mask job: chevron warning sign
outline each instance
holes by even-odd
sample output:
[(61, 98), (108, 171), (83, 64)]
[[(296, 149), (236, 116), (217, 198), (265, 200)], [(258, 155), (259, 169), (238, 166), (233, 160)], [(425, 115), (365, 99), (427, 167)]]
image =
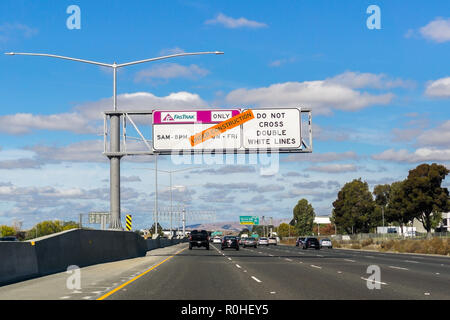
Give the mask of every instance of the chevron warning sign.
[(126, 215), (126, 227), (127, 231), (131, 231), (132, 227), (132, 216), (130, 215)]

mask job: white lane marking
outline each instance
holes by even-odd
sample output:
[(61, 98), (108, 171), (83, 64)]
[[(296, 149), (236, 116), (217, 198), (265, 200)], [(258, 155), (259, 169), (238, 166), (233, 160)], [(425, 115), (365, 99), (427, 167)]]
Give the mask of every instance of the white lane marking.
[(434, 274), (439, 275), (441, 273), (436, 273)]
[(256, 281), (256, 282), (261, 283), (262, 281), (253, 276), (250, 277)]
[(315, 255), (318, 257), (323, 257), (323, 255)]
[(237, 264), (236, 265), (237, 268), (241, 268), (241, 266)]
[(370, 256), (366, 255), (363, 257), (372, 258), (376, 258), (374, 256)]
[(301, 261), (299, 261), (299, 263), (304, 263)]
[(417, 264), (421, 262), (409, 260), (404, 260), (404, 262), (412, 263), (416, 263)]
[(287, 258), (284, 260), (289, 261), (293, 261), (291, 259)]
[(60, 297), (60, 299), (68, 299), (71, 297), (69, 296), (62, 296), (64, 297)]
[(298, 254), (305, 254), (302, 252), (298, 252)]
[(431, 293), (426, 292), (423, 294), (429, 296), (430, 294)]
[(276, 292), (275, 291), (271, 291), (270, 294), (276, 294)]
[(232, 259), (228, 257), (227, 259), (231, 261)]
[(315, 268), (322, 269), (322, 267), (314, 265), (310, 265), (310, 266)]
[(360, 278), (363, 280), (368, 281), (381, 284), (383, 285), (387, 285), (387, 283), (381, 282), (375, 280), (369, 279), (367, 279), (363, 277)]
[(83, 299), (85, 299), (86, 300), (91, 298), (91, 296), (87, 296), (82, 298)]
[(350, 262), (356, 262), (354, 260), (346, 259), (343, 260)]
[(338, 274), (341, 274), (343, 272), (341, 271), (337, 271)]
[(269, 254), (269, 256), (273, 257), (275, 255)]
[(248, 270), (244, 270), (245, 274), (247, 271)]
[(402, 270), (409, 270), (409, 269), (401, 267), (393, 266), (389, 266), (389, 268), (397, 269)]

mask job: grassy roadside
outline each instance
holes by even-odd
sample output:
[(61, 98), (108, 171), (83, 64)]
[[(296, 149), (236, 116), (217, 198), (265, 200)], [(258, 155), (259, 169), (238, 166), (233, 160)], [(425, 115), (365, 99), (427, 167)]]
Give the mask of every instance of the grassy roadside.
[[(434, 254), (450, 256), (450, 238), (434, 238), (432, 239), (406, 239), (384, 240), (380, 239), (352, 240), (342, 241), (332, 240), (333, 248), (361, 249), (383, 252), (414, 253), (427, 254)], [(281, 240), (281, 244), (290, 245), (295, 245), (295, 239), (287, 239), (286, 241)]]

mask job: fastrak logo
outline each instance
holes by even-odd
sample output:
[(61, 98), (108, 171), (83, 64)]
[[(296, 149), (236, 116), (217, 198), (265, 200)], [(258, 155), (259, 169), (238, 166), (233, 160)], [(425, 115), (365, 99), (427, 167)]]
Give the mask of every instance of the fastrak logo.
[(166, 122), (173, 121), (174, 121), (174, 120), (170, 114), (167, 114), (162, 121)]
[(196, 122), (197, 120), (197, 113), (195, 112), (161, 112), (161, 122), (165, 123), (170, 122)]

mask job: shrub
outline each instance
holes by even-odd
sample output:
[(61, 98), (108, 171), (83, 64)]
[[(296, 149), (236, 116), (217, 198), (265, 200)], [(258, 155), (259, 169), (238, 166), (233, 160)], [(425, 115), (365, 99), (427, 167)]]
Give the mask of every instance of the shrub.
[(353, 243), (351, 246), (352, 249), (361, 249), (361, 248), (360, 244), (356, 243)]
[(368, 238), (370, 239), (363, 240), (361, 243), (361, 246), (364, 247), (368, 246), (369, 245), (373, 244), (373, 242), (374, 242), (372, 238)]

